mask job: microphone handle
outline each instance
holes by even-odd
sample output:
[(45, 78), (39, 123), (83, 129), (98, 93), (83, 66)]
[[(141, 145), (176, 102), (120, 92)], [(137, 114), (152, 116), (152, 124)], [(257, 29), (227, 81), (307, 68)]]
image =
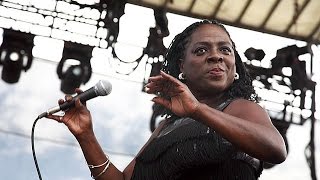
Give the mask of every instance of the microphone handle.
[(61, 110), (63, 111), (69, 109), (69, 108), (74, 106), (75, 104), (75, 99), (78, 98), (79, 98), (82, 103), (86, 102), (86, 101), (95, 97), (98, 96), (97, 92), (96, 92), (94, 87), (91, 87), (91, 88), (74, 97), (72, 100), (73, 101), (62, 103), (64, 104), (59, 105), (60, 109)]

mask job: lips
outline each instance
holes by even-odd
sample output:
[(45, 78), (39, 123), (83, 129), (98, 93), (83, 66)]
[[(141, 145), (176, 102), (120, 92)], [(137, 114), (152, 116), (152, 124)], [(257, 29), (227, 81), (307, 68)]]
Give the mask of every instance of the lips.
[(224, 74), (224, 70), (222, 68), (216, 67), (218, 68), (211, 68), (213, 69), (209, 70), (209, 74), (215, 77), (219, 77), (223, 75)]

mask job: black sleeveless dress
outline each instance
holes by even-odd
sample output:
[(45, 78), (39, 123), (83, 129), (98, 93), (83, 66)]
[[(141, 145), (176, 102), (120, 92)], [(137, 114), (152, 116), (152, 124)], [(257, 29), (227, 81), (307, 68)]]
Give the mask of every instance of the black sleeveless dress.
[[(136, 159), (136, 162), (131, 180), (254, 180), (258, 178), (262, 171), (262, 165), (260, 161), (235, 148), (232, 144), (223, 138), (211, 128), (190, 118), (179, 118), (170, 121), (162, 130), (156, 138), (150, 142), (150, 143)], [(216, 109), (223, 110), (232, 100), (228, 100)]]

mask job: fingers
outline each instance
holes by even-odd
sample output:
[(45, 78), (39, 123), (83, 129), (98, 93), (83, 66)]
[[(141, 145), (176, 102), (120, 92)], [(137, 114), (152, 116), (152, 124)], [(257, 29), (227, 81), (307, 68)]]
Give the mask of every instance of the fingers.
[(60, 123), (64, 123), (64, 117), (62, 116), (52, 115), (50, 114), (46, 116), (48, 118), (56, 121)]
[[(64, 103), (65, 102), (71, 102), (73, 100), (75, 101), (75, 105), (79, 107), (84, 106), (82, 105), (86, 105), (86, 103), (84, 102), (82, 103), (79, 98), (75, 97), (77, 96), (73, 97), (72, 95), (68, 94), (66, 95), (65, 96), (65, 100), (61, 99), (58, 100), (58, 104), (60, 105)], [(78, 95), (84, 92), (79, 88), (76, 88), (75, 91), (76, 94)], [(77, 102), (78, 98), (80, 102), (77, 103)]]
[(80, 88), (76, 88), (75, 91), (77, 94), (81, 94), (83, 92)]
[(182, 92), (186, 89), (186, 85), (181, 82), (173, 77), (169, 75), (166, 75), (166, 77), (159, 78), (151, 80), (145, 87), (146, 88), (145, 91), (150, 94), (154, 94), (163, 93), (169, 96), (174, 96)]
[(174, 77), (162, 71), (160, 71), (160, 75), (166, 79), (168, 79), (172, 81), (176, 81), (178, 80)]
[[(64, 99), (60, 99), (58, 100), (58, 104), (60, 105), (66, 102), (71, 102), (73, 99), (75, 102), (75, 107), (78, 108), (82, 108), (83, 104), (80, 100), (79, 98), (71, 96), (70, 94), (66, 94)], [(63, 111), (63, 114), (55, 115), (50, 114), (46, 116), (48, 118), (56, 121), (60, 123), (64, 123), (64, 116), (65, 112), (66, 112), (70, 109), (66, 109), (68, 110)], [(77, 94), (81, 94), (83, 91), (81, 89), (77, 88), (76, 87), (75, 91)]]
[(75, 107), (78, 108), (83, 108), (81, 107), (85, 105), (85, 103), (83, 104), (78, 97), (77, 99), (76, 97), (75, 102)]
[(149, 93), (157, 94), (157, 93), (162, 91), (167, 88), (173, 86), (178, 85), (177, 82), (181, 82), (175, 78), (170, 75), (165, 73), (161, 71), (160, 74), (161, 75), (154, 76), (149, 78), (148, 84), (146, 84), (145, 89), (146, 87), (146, 92)]
[(59, 123), (63, 123), (63, 118), (64, 120), (63, 116), (59, 116), (58, 121)]
[[(75, 103), (76, 107), (79, 107), (86, 106), (86, 102), (85, 101), (83, 102), (80, 101), (80, 99), (75, 99)], [(78, 95), (84, 92), (79, 88), (76, 88), (75, 91)]]
[(63, 99), (59, 99), (58, 102), (59, 105), (63, 104), (65, 101)]
[(171, 104), (169, 100), (159, 97), (154, 97), (152, 100), (152, 101), (165, 107), (166, 108), (171, 110)]
[(65, 101), (69, 102), (72, 101), (73, 97), (71, 95), (67, 94), (66, 96), (65, 94)]

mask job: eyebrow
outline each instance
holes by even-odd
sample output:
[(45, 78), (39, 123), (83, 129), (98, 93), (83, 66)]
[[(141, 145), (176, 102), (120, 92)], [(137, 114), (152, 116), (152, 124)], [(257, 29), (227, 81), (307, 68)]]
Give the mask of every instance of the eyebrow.
[[(217, 42), (218, 46), (225, 45), (229, 45), (230, 47), (234, 47), (233, 46), (230, 42), (226, 41), (221, 41)], [(193, 45), (202, 45), (211, 46), (211, 43), (208, 41), (199, 41), (201, 42), (197, 42)]]

